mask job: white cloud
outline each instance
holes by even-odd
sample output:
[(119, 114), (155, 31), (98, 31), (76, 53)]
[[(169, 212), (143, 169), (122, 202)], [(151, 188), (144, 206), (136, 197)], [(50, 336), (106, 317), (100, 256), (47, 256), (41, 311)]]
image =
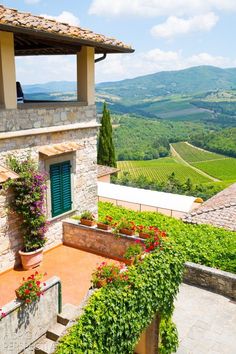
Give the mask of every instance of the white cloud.
[(187, 19), (179, 18), (174, 16), (170, 16), (164, 23), (159, 24), (155, 26), (151, 29), (151, 34), (155, 37), (160, 37), (169, 39), (179, 35), (184, 35), (191, 32), (200, 31), (210, 31), (216, 24), (219, 18), (212, 12), (202, 15), (198, 15)]
[(110, 0), (93, 0), (89, 9), (89, 14), (101, 16), (106, 16), (110, 18), (112, 16), (136, 16), (145, 17), (168, 16), (190, 16), (216, 10), (223, 10), (236, 11), (236, 0), (163, 0), (133, 0), (129, 1), (125, 0), (116, 0), (111, 2)]
[(27, 0), (23, 1), (27, 4), (31, 4), (29, 5), (33, 4), (36, 4), (40, 2), (42, 0)]
[(49, 19), (55, 20), (59, 22), (67, 23), (71, 25), (78, 26), (80, 22), (78, 17), (77, 17), (72, 13), (67, 11), (63, 11), (62, 13), (57, 16), (53, 16), (46, 14), (41, 14), (41, 16), (42, 16)]
[[(208, 53), (199, 53), (189, 56), (185, 56), (181, 51), (164, 51), (158, 48), (156, 48), (147, 52), (131, 54), (120, 54), (108, 55), (106, 60), (96, 64), (96, 82), (120, 80), (167, 70), (178, 70), (193, 66), (202, 65), (210, 65), (222, 67), (231, 67), (236, 66), (236, 60), (221, 56), (215, 56)], [(17, 76), (17, 80), (23, 84), (42, 83), (53, 81), (76, 81), (76, 60), (75, 56), (46, 56), (44, 57), (20, 57), (16, 59)], [(40, 71), (36, 69), (40, 67)]]

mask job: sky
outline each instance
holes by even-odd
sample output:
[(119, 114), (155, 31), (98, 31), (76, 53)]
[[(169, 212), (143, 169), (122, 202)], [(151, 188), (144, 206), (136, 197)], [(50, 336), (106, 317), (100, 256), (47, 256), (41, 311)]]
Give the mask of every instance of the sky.
[[(167, 70), (176, 70), (199, 65), (212, 65), (224, 68), (236, 66), (236, 46), (235, 42), (236, 24), (236, 0), (56, 0), (2, 0), (1, 4), (7, 7), (15, 8), (21, 11), (53, 18), (57, 20), (93, 30), (94, 32), (117, 38), (130, 45), (136, 50), (134, 54), (109, 54), (106, 60), (96, 64), (96, 82), (116, 81)], [(76, 77), (76, 62), (74, 56), (56, 56), (27, 57), (17, 58), (16, 63), (17, 78), (22, 84), (43, 83), (51, 81), (74, 81)]]

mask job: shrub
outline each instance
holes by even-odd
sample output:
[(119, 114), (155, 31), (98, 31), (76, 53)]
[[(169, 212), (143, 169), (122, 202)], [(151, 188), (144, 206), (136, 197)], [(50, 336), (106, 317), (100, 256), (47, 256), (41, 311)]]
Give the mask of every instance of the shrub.
[(144, 250), (144, 244), (142, 247), (141, 243), (135, 243), (137, 244), (130, 245), (127, 249), (124, 255), (124, 259), (125, 258), (129, 260), (130, 260), (134, 259), (134, 262), (137, 262)]
[(14, 180), (10, 180), (5, 184), (5, 188), (12, 187), (14, 192), (14, 198), (10, 206), (21, 218), (21, 227), (23, 234), (24, 247), (23, 251), (30, 252), (38, 249), (44, 246), (46, 242), (45, 234), (47, 230), (48, 226), (45, 213), (45, 203), (46, 181), (47, 177), (45, 173), (39, 171), (38, 167), (30, 157), (24, 160), (17, 159), (17, 157), (9, 156), (7, 161), (10, 168), (19, 175), (19, 178)]
[(222, 270), (236, 273), (236, 260), (235, 256), (236, 242), (236, 232), (225, 230), (222, 228), (218, 228), (208, 225), (194, 225), (185, 223), (182, 221), (154, 212), (138, 212), (126, 209), (121, 207), (117, 207), (110, 203), (105, 203), (99, 202), (99, 216), (101, 217), (108, 214), (112, 216), (115, 222), (123, 218), (134, 221), (136, 225), (142, 225), (146, 226), (153, 225), (157, 225), (161, 230), (165, 230), (168, 235), (168, 239), (176, 249), (180, 251), (186, 261), (197, 263), (211, 267), (214, 267)]
[[(120, 282), (118, 287), (115, 281), (108, 284), (94, 293), (85, 307), (84, 312), (76, 324), (70, 329), (68, 334), (61, 340), (56, 350), (57, 354), (89, 353), (100, 354), (129, 354), (133, 353), (141, 334), (150, 324), (157, 313), (167, 319), (171, 318), (173, 311), (173, 303), (182, 279), (183, 265), (183, 261), (180, 254), (167, 245), (162, 251), (156, 251), (148, 255), (140, 262), (135, 266), (130, 266), (127, 272), (128, 281)], [(171, 345), (169, 340), (165, 354), (174, 352), (175, 347)], [(171, 336), (174, 329), (168, 330), (168, 336)], [(164, 340), (160, 339), (163, 346)]]

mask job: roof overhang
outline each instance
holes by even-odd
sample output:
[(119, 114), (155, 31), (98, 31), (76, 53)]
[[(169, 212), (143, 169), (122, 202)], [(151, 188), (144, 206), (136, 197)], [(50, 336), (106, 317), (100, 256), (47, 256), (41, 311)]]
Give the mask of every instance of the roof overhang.
[(10, 32), (14, 34), (15, 48), (15, 56), (38, 55), (42, 55), (75, 54), (79, 52), (82, 46), (89, 46), (95, 48), (95, 54), (114, 53), (131, 53), (135, 51), (131, 47), (116, 39), (107, 37), (103, 35), (95, 33), (89, 30), (48, 19), (41, 16), (35, 16), (28, 13), (20, 12), (14, 9), (9, 9), (0, 5), (0, 30)]
[(65, 143), (54, 145), (49, 145), (39, 148), (38, 152), (46, 157), (52, 157), (54, 156), (63, 154), (76, 151), (77, 150), (82, 146), (78, 144), (73, 142), (68, 142), (70, 143)]

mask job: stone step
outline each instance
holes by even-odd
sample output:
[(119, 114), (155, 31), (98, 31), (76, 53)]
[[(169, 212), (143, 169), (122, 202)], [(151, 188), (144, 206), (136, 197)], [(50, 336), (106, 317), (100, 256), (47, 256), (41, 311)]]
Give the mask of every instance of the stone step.
[(76, 319), (77, 316), (78, 318), (79, 313), (79, 309), (77, 306), (70, 304), (65, 304), (63, 307), (62, 311), (57, 317), (57, 322), (65, 326), (70, 322), (68, 321), (72, 321)]
[(60, 323), (56, 323), (47, 331), (46, 336), (47, 338), (53, 340), (51, 341), (56, 341), (58, 340), (60, 336), (62, 336), (66, 329), (65, 325), (64, 325)]
[(43, 337), (37, 344), (35, 348), (35, 354), (50, 354), (54, 353), (56, 345), (56, 343), (55, 342), (45, 337)]

